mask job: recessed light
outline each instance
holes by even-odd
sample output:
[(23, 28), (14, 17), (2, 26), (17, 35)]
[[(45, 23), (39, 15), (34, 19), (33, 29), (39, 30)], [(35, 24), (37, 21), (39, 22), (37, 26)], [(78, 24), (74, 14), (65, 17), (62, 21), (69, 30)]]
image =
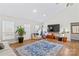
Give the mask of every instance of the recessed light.
[(37, 11), (37, 9), (35, 9), (34, 8), (33, 13), (36, 13)]
[(43, 14), (43, 16), (46, 16), (46, 14)]

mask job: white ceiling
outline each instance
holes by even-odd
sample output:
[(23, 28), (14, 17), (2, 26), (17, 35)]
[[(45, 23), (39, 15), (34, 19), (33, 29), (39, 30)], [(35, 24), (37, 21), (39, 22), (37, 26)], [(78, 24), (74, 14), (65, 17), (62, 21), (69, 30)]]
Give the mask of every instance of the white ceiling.
[[(65, 4), (61, 4), (60, 2), (60, 4), (52, 3), (8, 3), (10, 4), (6, 3), (2, 4), (4, 3), (0, 3), (0, 15), (11, 16), (15, 17), (19, 17), (27, 19), (35, 20), (36, 21), (41, 21), (39, 22), (44, 21), (45, 21), (52, 17), (56, 14), (63, 10), (65, 9), (63, 8), (66, 8)], [(38, 11), (35, 13), (33, 13), (34, 8), (35, 9)], [(46, 16), (43, 16), (44, 13)]]

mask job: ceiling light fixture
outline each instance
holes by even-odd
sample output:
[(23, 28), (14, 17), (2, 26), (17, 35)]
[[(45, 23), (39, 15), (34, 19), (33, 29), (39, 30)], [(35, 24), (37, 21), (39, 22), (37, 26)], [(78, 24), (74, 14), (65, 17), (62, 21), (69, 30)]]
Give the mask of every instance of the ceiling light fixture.
[(37, 13), (37, 9), (35, 9), (34, 8), (33, 13)]
[(43, 16), (46, 16), (46, 14), (43, 14)]

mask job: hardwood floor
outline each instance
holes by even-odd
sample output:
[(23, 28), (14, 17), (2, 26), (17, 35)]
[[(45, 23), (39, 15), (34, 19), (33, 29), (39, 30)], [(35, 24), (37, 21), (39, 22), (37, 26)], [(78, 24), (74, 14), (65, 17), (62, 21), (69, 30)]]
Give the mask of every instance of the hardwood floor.
[[(67, 42), (61, 42), (54, 40), (52, 40), (48, 39), (48, 41), (60, 44), (64, 45), (64, 47), (58, 52), (57, 56), (79, 56), (79, 41), (75, 41)], [(21, 46), (32, 43), (36, 41), (39, 41), (37, 40), (33, 40), (29, 39), (31, 40), (25, 40), (24, 43), (18, 44), (20, 43), (15, 42), (17, 43), (10, 44), (10, 46), (14, 49)]]

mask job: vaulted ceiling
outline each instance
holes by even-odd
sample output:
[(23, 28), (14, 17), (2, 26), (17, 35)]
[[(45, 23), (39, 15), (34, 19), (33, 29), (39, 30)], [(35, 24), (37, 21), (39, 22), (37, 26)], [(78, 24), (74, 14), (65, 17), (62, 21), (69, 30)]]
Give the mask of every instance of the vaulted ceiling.
[(62, 3), (58, 4), (60, 3), (1, 3), (0, 6), (0, 15), (9, 16), (17, 17), (27, 19), (29, 19), (42, 22), (43, 21), (45, 21), (52, 17), (55, 17), (53, 16), (60, 12), (66, 8), (66, 4)]

